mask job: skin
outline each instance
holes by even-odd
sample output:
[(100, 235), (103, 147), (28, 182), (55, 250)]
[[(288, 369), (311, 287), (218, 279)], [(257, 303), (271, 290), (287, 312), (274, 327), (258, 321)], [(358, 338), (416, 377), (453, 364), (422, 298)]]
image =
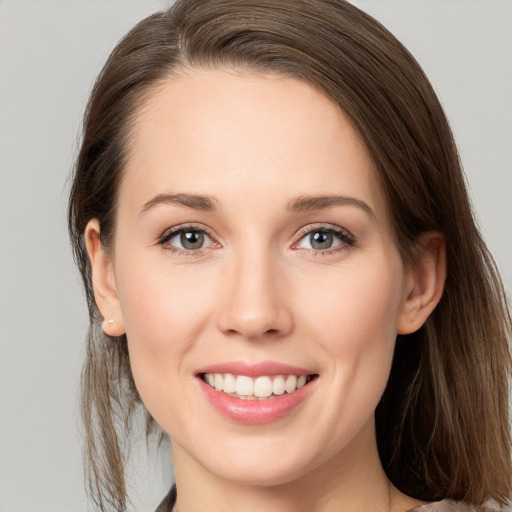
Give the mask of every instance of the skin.
[[(171, 439), (178, 490), (178, 510), (211, 511), (243, 510), (290, 511), (405, 511), (419, 503), (393, 489), (382, 470), (375, 442), (374, 411), (387, 382), (397, 333), (417, 331), (440, 299), (445, 276), (444, 241), (439, 233), (426, 233), (417, 241), (422, 249), (413, 268), (405, 269), (391, 234), (390, 215), (366, 150), (347, 118), (330, 100), (309, 85), (291, 78), (227, 70), (190, 70), (158, 84), (147, 97), (136, 122), (119, 195), (115, 243), (108, 251), (100, 247), (98, 221), (89, 222), (86, 234), (97, 304), (105, 320), (103, 327), (107, 335), (127, 334), (133, 375), (144, 404)], [(252, 363), (270, 360), (310, 369), (319, 376), (306, 400), (285, 417), (262, 425), (242, 425), (223, 416), (204, 397), (195, 374), (199, 368), (229, 360)], [(179, 235), (163, 244), (157, 242), (170, 228), (192, 225), (209, 233), (201, 249), (179, 249)], [(213, 197), (216, 209), (211, 211), (169, 202), (150, 202), (162, 194), (190, 194)], [(302, 197), (338, 195), (360, 201), (290, 211), (290, 204)], [(309, 233), (333, 228), (350, 233), (351, 243), (335, 236), (332, 248), (324, 251), (311, 246)]]

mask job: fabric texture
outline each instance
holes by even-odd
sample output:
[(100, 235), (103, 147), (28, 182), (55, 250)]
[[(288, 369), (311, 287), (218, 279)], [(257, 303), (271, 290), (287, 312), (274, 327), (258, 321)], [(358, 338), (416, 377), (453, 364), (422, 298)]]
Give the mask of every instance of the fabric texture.
[(430, 503), (413, 508), (409, 512), (511, 512), (510, 507), (501, 507), (497, 505), (490, 504), (486, 504), (479, 506), (473, 506), (450, 500), (442, 500), (442, 501)]
[[(512, 512), (512, 509), (508, 507), (505, 508), (490, 504), (479, 506), (472, 506), (450, 500), (444, 500), (427, 504), (416, 507), (407, 512)], [(170, 491), (158, 507), (155, 512), (171, 512), (176, 502), (177, 496), (176, 486), (174, 484)]]

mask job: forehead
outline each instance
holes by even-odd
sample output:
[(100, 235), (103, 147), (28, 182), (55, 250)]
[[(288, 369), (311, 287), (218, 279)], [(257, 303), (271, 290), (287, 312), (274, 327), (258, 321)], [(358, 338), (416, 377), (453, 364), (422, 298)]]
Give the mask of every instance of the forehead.
[(276, 188), (281, 192), (283, 203), (294, 196), (334, 194), (365, 195), (364, 200), (382, 209), (384, 205), (371, 161), (364, 145), (349, 120), (335, 103), (309, 84), (289, 77), (231, 70), (196, 70), (172, 76), (155, 86), (146, 96), (139, 110), (128, 149), (126, 166), (120, 196), (139, 203), (163, 192), (181, 192), (214, 195), (275, 197)]

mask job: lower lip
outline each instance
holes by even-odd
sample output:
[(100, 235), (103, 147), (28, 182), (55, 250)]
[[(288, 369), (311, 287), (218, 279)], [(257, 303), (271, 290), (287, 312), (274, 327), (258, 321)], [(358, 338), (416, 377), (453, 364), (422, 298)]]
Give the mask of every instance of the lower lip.
[(254, 425), (264, 424), (276, 421), (290, 413), (304, 401), (311, 391), (316, 381), (315, 379), (299, 389), (291, 393), (285, 393), (274, 398), (263, 400), (246, 400), (233, 397), (221, 391), (218, 391), (207, 384), (199, 376), (198, 378), (200, 385), (207, 398), (217, 411), (229, 418), (239, 423)]

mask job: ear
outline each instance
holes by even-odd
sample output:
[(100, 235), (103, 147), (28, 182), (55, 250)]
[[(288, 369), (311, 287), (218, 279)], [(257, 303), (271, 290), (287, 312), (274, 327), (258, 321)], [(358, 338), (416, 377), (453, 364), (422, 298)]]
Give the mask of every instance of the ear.
[(93, 219), (88, 222), (84, 233), (86, 249), (89, 257), (91, 268), (92, 278), (92, 282), (96, 305), (104, 319), (102, 325), (104, 333), (110, 336), (119, 336), (125, 334), (124, 323), (117, 291), (113, 264), (111, 259), (107, 254), (100, 240), (100, 225), (98, 219)]
[(447, 271), (446, 256), (446, 242), (444, 237), (441, 233), (434, 231), (421, 233), (417, 240), (413, 252), (413, 261), (406, 276), (403, 301), (397, 320), (397, 334), (409, 334), (415, 332), (422, 326), (439, 302), (443, 294)]

